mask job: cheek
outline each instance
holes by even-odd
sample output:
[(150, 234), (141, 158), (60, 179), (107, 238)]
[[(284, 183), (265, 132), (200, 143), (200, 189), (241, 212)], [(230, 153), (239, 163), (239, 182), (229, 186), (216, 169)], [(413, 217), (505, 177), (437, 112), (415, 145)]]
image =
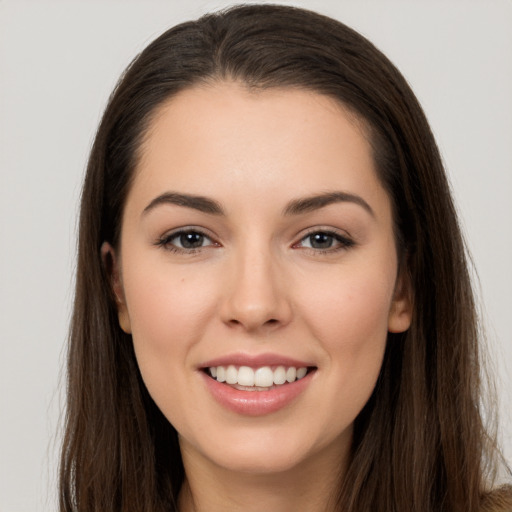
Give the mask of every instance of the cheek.
[(191, 418), (190, 402), (198, 401), (192, 396), (194, 372), (189, 371), (193, 366), (193, 356), (196, 346), (200, 346), (206, 327), (210, 321), (215, 304), (215, 284), (202, 272), (196, 272), (192, 275), (172, 269), (167, 265), (150, 265), (143, 267), (152, 270), (144, 272), (140, 266), (133, 267), (125, 286), (132, 329), (132, 336), (136, 358), (143, 380), (149, 393), (156, 404), (169, 421), (178, 428), (185, 431), (184, 425), (196, 424), (197, 419)]
[(125, 273), (124, 285), (131, 325), (133, 342), (138, 364), (145, 383), (156, 402), (160, 402), (159, 397), (171, 386), (175, 386), (187, 376), (185, 369), (191, 366), (190, 355), (204, 335), (204, 330), (212, 315), (215, 305), (214, 283), (204, 273), (177, 272), (175, 268), (164, 265), (159, 266), (153, 265), (133, 265)]
[(353, 271), (338, 279), (335, 277), (328, 280), (323, 288), (318, 280), (318, 286), (307, 294), (302, 294), (304, 298), (302, 310), (308, 311), (308, 320), (319, 332), (319, 338), (329, 340), (329, 344), (333, 343), (333, 348), (340, 346), (364, 347), (375, 335), (379, 338), (386, 337), (388, 319), (394, 284), (389, 278), (389, 273), (382, 273), (380, 279), (378, 272), (357, 273)]
[(194, 339), (199, 333), (203, 318), (209, 315), (211, 307), (215, 302), (212, 284), (205, 273), (198, 273), (194, 276), (183, 272), (178, 273), (174, 268), (163, 268), (160, 272), (154, 268), (151, 272), (137, 271), (132, 271), (128, 280), (125, 280), (125, 292), (134, 338), (139, 338), (155, 344), (155, 348), (168, 348), (170, 340), (182, 340), (183, 344), (188, 339)]
[(341, 280), (338, 286), (330, 286), (328, 293), (319, 290), (315, 293), (310, 293), (308, 304), (304, 306), (304, 310), (309, 312), (307, 319), (314, 336), (320, 342), (328, 360), (330, 387), (333, 393), (333, 399), (340, 402), (339, 411), (354, 417), (359, 413), (371, 394), (380, 371), (387, 339), (388, 315), (394, 286), (387, 278), (379, 279), (378, 274), (358, 275), (354, 273), (348, 278)]

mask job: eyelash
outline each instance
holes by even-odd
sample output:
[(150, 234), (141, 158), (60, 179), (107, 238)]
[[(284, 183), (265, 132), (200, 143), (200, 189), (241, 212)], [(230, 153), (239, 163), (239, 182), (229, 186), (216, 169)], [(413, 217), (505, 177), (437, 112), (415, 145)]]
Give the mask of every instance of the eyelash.
[[(211, 237), (199, 229), (191, 228), (185, 228), (162, 236), (156, 243), (156, 245), (174, 253), (189, 254), (194, 254), (207, 247), (214, 246), (219, 246), (220, 245), (212, 241)], [(179, 247), (172, 243), (172, 241), (184, 235), (190, 235), (192, 234), (198, 235), (210, 241), (211, 243), (207, 245), (194, 248), (189, 248)]]
[[(292, 246), (292, 247), (308, 251), (317, 255), (327, 255), (339, 252), (340, 251), (346, 250), (356, 245), (354, 240), (335, 231), (327, 229), (320, 229), (316, 228), (308, 233), (297, 243)], [(318, 248), (300, 246), (306, 239), (310, 239), (315, 235), (323, 235), (331, 238), (333, 244), (337, 243), (337, 247), (330, 247), (322, 249)]]
[[(219, 247), (220, 245), (212, 240), (211, 237), (199, 229), (191, 228), (185, 228), (165, 235), (156, 241), (156, 245), (174, 253), (187, 254), (195, 254), (208, 247)], [(306, 250), (316, 255), (323, 255), (330, 254), (349, 249), (356, 244), (353, 240), (334, 231), (325, 229), (316, 229), (311, 231), (301, 238), (299, 242), (292, 245), (292, 248)], [(179, 247), (172, 243), (172, 241), (184, 235), (198, 235), (211, 242), (207, 245), (193, 248), (189, 248)], [(307, 239), (311, 239), (314, 235), (323, 235), (331, 238), (332, 243), (338, 243), (338, 246), (334, 247), (323, 248), (305, 247), (300, 245)]]

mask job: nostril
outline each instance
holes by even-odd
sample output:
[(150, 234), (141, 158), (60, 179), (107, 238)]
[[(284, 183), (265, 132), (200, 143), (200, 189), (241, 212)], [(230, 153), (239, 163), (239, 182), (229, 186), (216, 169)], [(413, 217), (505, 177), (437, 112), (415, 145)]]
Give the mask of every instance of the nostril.
[[(271, 319), (264, 321), (262, 325), (274, 325), (279, 323), (279, 320), (272, 318)], [(232, 325), (244, 325), (244, 322), (234, 318), (229, 321), (229, 323)]]

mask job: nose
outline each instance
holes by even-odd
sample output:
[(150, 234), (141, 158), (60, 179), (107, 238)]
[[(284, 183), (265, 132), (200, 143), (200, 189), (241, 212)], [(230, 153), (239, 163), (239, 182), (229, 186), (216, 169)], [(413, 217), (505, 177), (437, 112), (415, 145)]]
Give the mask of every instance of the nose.
[(263, 332), (268, 333), (291, 322), (292, 310), (286, 287), (286, 279), (275, 258), (273, 258), (270, 250), (260, 248), (247, 249), (236, 255), (230, 263), (229, 276), (226, 280), (225, 292), (220, 309), (222, 321), (231, 327), (236, 327), (249, 332)]

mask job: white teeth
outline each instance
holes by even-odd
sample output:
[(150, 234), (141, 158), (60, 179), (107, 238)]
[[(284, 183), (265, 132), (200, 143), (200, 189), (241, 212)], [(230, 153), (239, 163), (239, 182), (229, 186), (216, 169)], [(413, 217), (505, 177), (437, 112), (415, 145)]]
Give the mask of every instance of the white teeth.
[(286, 373), (286, 381), (290, 383), (295, 381), (296, 379), (296, 369), (293, 367), (289, 367)]
[(273, 385), (273, 373), (270, 367), (266, 366), (268, 367), (264, 367), (258, 368), (255, 372), (255, 385), (261, 387), (268, 387)]
[(217, 368), (217, 374), (216, 378), (218, 382), (225, 382), (226, 379), (225, 374), (226, 372), (224, 367), (220, 366), (218, 367)]
[(303, 378), (306, 374), (307, 372), (307, 368), (303, 368), (305, 367), (297, 369), (297, 373), (296, 374), (298, 380)]
[(241, 366), (238, 371), (238, 384), (242, 386), (254, 386), (255, 382), (255, 373), (252, 368), (245, 366)]
[(301, 368), (278, 366), (273, 370), (268, 366), (260, 367), (256, 369), (246, 366), (242, 366), (237, 369), (233, 364), (226, 367), (222, 366), (212, 367), (209, 368), (210, 375), (219, 382), (225, 382), (231, 385), (246, 387), (270, 388), (274, 386), (284, 385), (286, 382), (291, 383), (304, 377), (307, 373), (307, 367), (299, 367)]
[(285, 384), (286, 380), (286, 369), (282, 366), (280, 366), (274, 370), (273, 375), (273, 383), (277, 385)]
[(238, 379), (238, 372), (234, 365), (229, 365), (226, 371), (226, 383), (229, 384), (236, 384)]

